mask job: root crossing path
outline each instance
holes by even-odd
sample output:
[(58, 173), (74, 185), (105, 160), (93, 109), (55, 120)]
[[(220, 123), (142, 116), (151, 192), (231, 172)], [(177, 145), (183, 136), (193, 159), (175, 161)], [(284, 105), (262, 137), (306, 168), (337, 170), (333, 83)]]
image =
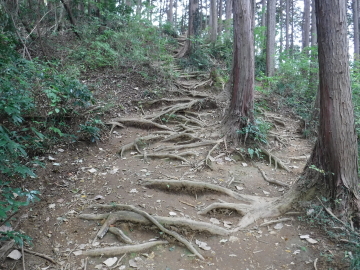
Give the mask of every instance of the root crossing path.
[[(330, 245), (324, 237), (297, 220), (303, 214), (292, 210), (278, 219), (276, 210), (263, 212), (263, 206), (274, 202), (290, 188), (302, 170), (311, 150), (311, 145), (298, 134), (298, 123), (295, 119), (275, 112), (263, 112), (260, 117), (273, 125), (268, 141), (262, 150), (243, 146), (233, 147), (222, 132), (221, 123), (225, 105), (216, 98), (209, 74), (190, 73), (177, 69), (181, 74), (176, 82), (176, 88), (165, 97), (142, 100), (137, 114), (117, 115), (108, 119), (110, 133), (108, 141), (91, 146), (84, 145), (72, 150), (61, 151), (56, 154), (57, 163), (65, 164), (62, 173), (45, 172), (43, 177), (54, 182), (54, 188), (43, 190), (48, 199), (43, 204), (43, 209), (33, 212), (33, 218), (24, 224), (34, 239), (34, 251), (49, 255), (57, 264), (50, 264), (37, 257), (27, 257), (29, 265), (49, 264), (49, 269), (262, 269), (313, 269), (314, 262), (324, 265), (328, 263), (320, 257), (326, 245)], [(298, 235), (308, 235), (316, 240), (317, 244), (310, 243)], [(271, 105), (272, 99), (264, 100)], [(259, 95), (257, 99), (265, 99)]]

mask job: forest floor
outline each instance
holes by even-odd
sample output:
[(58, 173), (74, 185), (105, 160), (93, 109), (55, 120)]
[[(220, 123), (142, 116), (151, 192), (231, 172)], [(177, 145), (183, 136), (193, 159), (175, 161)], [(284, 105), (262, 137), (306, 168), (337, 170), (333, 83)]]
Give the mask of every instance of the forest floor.
[[(300, 175), (312, 148), (312, 143), (302, 137), (299, 131), (301, 122), (288, 110), (278, 108), (276, 98), (256, 93), (256, 102), (266, 103), (270, 110), (261, 112), (261, 117), (273, 125), (266, 149), (281, 160), (289, 171), (274, 167), (266, 156), (249, 158), (245, 151), (241, 152), (242, 145), (234, 149), (221, 134), (221, 122), (227, 102), (203, 102), (216, 97), (212, 87), (198, 84), (205, 78), (180, 78), (172, 90), (159, 96), (148, 96), (138, 78), (130, 76), (123, 80), (120, 92), (117, 76), (121, 77), (121, 71), (105, 71), (87, 75), (83, 82), (102, 85), (96, 94), (104, 100), (119, 103), (102, 116), (105, 122), (111, 122), (103, 140), (95, 144), (80, 142), (74, 145), (60, 145), (44, 156), (46, 169), (38, 171), (38, 181), (28, 184), (32, 189), (41, 190), (41, 201), (23, 210), (20, 229), (33, 238), (33, 246), (26, 248), (35, 252), (47, 255), (57, 261), (56, 265), (41, 257), (26, 253), (24, 263), (27, 269), (63, 269), (151, 269), (164, 270), (217, 269), (221, 270), (244, 269), (304, 269), (347, 269), (345, 251), (328, 237), (323, 230), (312, 224), (304, 209), (294, 215), (286, 215), (279, 219), (257, 220), (245, 229), (234, 231), (241, 216), (235, 210), (219, 209), (200, 214), (200, 210), (213, 203), (222, 202), (237, 202), (235, 198), (208, 188), (184, 187), (175, 189), (169, 181), (198, 182), (220, 186), (239, 194), (258, 195), (266, 198), (282, 196)], [(153, 216), (167, 217), (176, 221), (184, 219), (208, 223), (199, 231), (176, 223), (166, 228), (176, 231), (196, 248), (204, 259), (194, 256), (187, 248), (152, 224), (121, 219), (107, 220), (104, 215), (98, 220), (80, 218), (80, 214), (109, 213), (113, 209), (89, 208), (93, 204), (113, 205), (118, 204), (130, 205)], [(147, 243), (153, 239), (169, 241), (140, 251), (129, 250), (124, 254), (105, 256), (88, 256), (80, 254), (91, 249)], [(113, 234), (109, 232), (102, 238), (96, 237), (105, 222), (109, 222), (110, 228), (119, 227), (130, 240), (132, 244), (124, 244)], [(8, 259), (1, 265), (2, 269), (23, 269), (23, 262)], [(162, 188), (146, 185), (153, 180), (163, 181)], [(110, 257), (117, 258), (115, 264), (108, 266), (103, 262)], [(276, 180), (285, 186), (266, 182), (263, 173), (271, 180)], [(140, 122), (146, 118), (153, 123), (159, 123), (159, 128), (147, 122)], [(206, 230), (211, 226), (215, 226), (217, 235)], [(187, 147), (185, 153), (177, 147), (182, 145)], [(189, 117), (182, 122), (181, 116)], [(194, 84), (198, 86), (194, 93)], [(301, 238), (308, 234), (308, 239)]]

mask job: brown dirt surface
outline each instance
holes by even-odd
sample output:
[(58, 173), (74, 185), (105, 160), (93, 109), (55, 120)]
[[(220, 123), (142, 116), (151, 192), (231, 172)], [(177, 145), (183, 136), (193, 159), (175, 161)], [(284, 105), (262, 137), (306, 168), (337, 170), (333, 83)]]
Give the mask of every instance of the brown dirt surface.
[[(306, 162), (305, 157), (311, 153), (312, 144), (298, 133), (299, 121), (290, 115), (278, 112), (272, 104), (273, 100), (267, 99), (268, 105), (275, 110), (261, 113), (264, 120), (274, 123), (267, 148), (290, 168), (290, 172), (274, 167), (265, 157), (243, 160), (237, 149), (221, 144), (212, 154), (212, 168), (197, 168), (194, 164), (205, 158), (212, 146), (202, 146), (189, 150), (196, 154), (186, 158), (189, 163), (171, 159), (156, 159), (136, 157), (138, 153), (135, 149), (125, 152), (123, 159), (119, 155), (120, 147), (156, 130), (132, 127), (115, 128), (111, 134), (107, 131), (105, 140), (96, 144), (81, 142), (71, 145), (60, 145), (43, 157), (47, 164), (46, 169), (37, 171), (39, 178), (27, 184), (27, 188), (41, 191), (41, 201), (22, 210), (23, 217), (19, 229), (33, 238), (33, 246), (25, 248), (50, 256), (58, 265), (53, 265), (43, 258), (25, 253), (25, 265), (27, 270), (79, 269), (149, 269), (164, 270), (217, 269), (221, 270), (244, 269), (287, 269), (346, 269), (347, 265), (344, 259), (344, 252), (318, 228), (304, 221), (307, 217), (304, 209), (300, 214), (288, 216), (291, 220), (260, 226), (265, 220), (257, 220), (247, 228), (224, 236), (218, 236), (203, 232), (196, 232), (176, 226), (168, 227), (178, 232), (195, 246), (206, 260), (198, 260), (182, 244), (167, 236), (154, 226), (147, 226), (126, 222), (114, 222), (114, 226), (121, 228), (126, 235), (136, 243), (142, 243), (154, 238), (170, 242), (136, 253), (120, 254), (114, 257), (123, 258), (116, 268), (109, 267), (104, 264), (105, 256), (88, 257), (74, 254), (77, 250), (87, 250), (101, 247), (125, 245), (109, 232), (101, 240), (96, 235), (104, 220), (85, 220), (78, 217), (82, 213), (105, 213), (109, 211), (88, 209), (88, 205), (117, 203), (132, 205), (154, 216), (181, 217), (212, 223), (227, 229), (235, 228), (240, 218), (239, 214), (231, 210), (223, 210), (200, 216), (197, 211), (214, 202), (237, 202), (232, 198), (221, 193), (148, 188), (142, 185), (146, 180), (162, 179), (200, 181), (226, 187), (241, 194), (256, 195), (269, 198), (283, 195), (289, 188), (267, 183), (255, 165), (262, 169), (270, 179), (275, 179), (290, 185), (298, 178)], [(142, 108), (132, 103), (159, 98), (159, 92), (152, 96), (146, 94), (155, 92), (147, 89), (144, 80), (130, 74), (122, 76), (122, 71), (105, 71), (101, 73), (90, 74), (84, 82), (94, 84), (101, 81), (101, 87), (96, 87), (105, 107), (110, 102), (114, 105), (102, 116), (105, 121), (118, 117), (143, 117), (160, 111), (160, 105), (155, 108)], [(198, 137), (204, 139), (221, 139), (219, 127), (223, 112), (223, 107), (205, 109), (206, 115), (200, 117), (206, 127)], [(23, 269), (22, 262), (5, 259), (0, 269)], [(162, 145), (173, 146), (174, 142), (146, 144), (146, 151), (151, 151)], [(299, 235), (309, 235), (318, 242), (312, 245)], [(209, 250), (199, 249), (196, 245), (197, 240), (206, 243)], [(161, 91), (162, 97), (171, 95)], [(266, 98), (258, 93), (258, 99)], [(49, 161), (49, 155), (55, 159)]]

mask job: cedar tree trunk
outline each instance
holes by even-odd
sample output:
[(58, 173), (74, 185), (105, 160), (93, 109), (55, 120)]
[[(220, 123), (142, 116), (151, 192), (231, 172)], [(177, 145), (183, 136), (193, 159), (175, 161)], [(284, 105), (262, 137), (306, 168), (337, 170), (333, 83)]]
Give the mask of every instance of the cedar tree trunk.
[(247, 0), (234, 0), (233, 3), (234, 25), (234, 45), (233, 68), (233, 81), (230, 106), (227, 114), (224, 119), (224, 124), (227, 131), (227, 135), (234, 140), (239, 140), (238, 131), (253, 121), (254, 83), (254, 45), (252, 27), (252, 10), (251, 1)]

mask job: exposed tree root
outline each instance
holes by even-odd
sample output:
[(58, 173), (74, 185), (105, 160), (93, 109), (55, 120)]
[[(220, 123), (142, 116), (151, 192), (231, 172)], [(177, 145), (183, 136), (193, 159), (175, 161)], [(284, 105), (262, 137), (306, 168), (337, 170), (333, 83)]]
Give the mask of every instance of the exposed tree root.
[(113, 121), (105, 123), (108, 125), (112, 125), (110, 132), (110, 134), (111, 134), (113, 130), (116, 126), (121, 128), (125, 128), (125, 126), (118, 122), (114, 122)]
[(205, 159), (204, 164), (210, 168), (212, 171), (213, 169), (211, 165), (211, 154), (220, 144), (224, 139), (219, 139), (221, 140), (218, 140), (211, 150), (208, 153)]
[(215, 141), (200, 141), (202, 142), (198, 142), (184, 145), (170, 146), (165, 146), (157, 148), (155, 151), (176, 151), (184, 149), (189, 149), (203, 146), (212, 145), (218, 143)]
[(40, 257), (49, 261), (54, 264), (57, 264), (57, 262), (53, 259), (47, 255), (40, 253), (35, 252), (27, 249), (24, 249), (24, 253), (25, 252), (29, 254), (33, 254), (32, 255)]
[(172, 131), (172, 129), (164, 125), (159, 124), (145, 119), (131, 118), (116, 118), (111, 121), (112, 122), (117, 122), (122, 124), (126, 126), (131, 126), (143, 128), (157, 128), (159, 129)]
[(281, 219), (273, 220), (266, 222), (263, 223), (258, 226), (266, 226), (281, 222), (290, 221), (294, 220), (291, 218), (283, 218)]
[(168, 134), (173, 134), (171, 133), (165, 133), (161, 134), (157, 133), (158, 134), (153, 134), (146, 136), (138, 138), (133, 142), (122, 146), (120, 149), (120, 154), (122, 158), (123, 156), (123, 154), (127, 151), (131, 150), (132, 149), (136, 149), (139, 153), (143, 153), (142, 152), (139, 148), (139, 144), (142, 145), (147, 145), (154, 142), (163, 140), (166, 136)]
[(134, 242), (127, 236), (126, 236), (122, 230), (116, 227), (109, 227), (109, 232), (110, 232), (117, 236), (120, 240), (121, 241), (127, 244), (134, 244)]
[[(220, 235), (224, 236), (229, 235), (231, 231), (221, 227), (205, 222), (197, 221), (185, 218), (169, 217), (157, 216), (153, 216), (156, 220), (165, 226), (170, 226), (183, 227), (190, 230), (200, 232), (204, 232), (209, 233), (213, 235)], [(143, 216), (139, 214), (129, 211), (116, 211), (118, 212), (103, 214), (82, 214), (78, 217), (82, 219), (93, 220), (100, 220), (107, 219), (111, 215), (116, 217), (116, 221), (127, 221), (135, 223), (139, 223), (145, 225), (150, 225), (153, 223), (147, 219)], [(110, 227), (109, 232), (110, 229), (114, 227)]]
[(130, 211), (132, 211), (141, 215), (142, 215), (152, 222), (155, 225), (163, 232), (173, 237), (177, 240), (182, 243), (195, 255), (199, 258), (203, 260), (204, 260), (204, 258), (193, 246), (193, 245), (184, 238), (177, 233), (173, 231), (167, 229), (162, 225), (153, 217), (146, 212), (139, 209), (131, 205), (117, 204), (113, 204), (115, 205), (94, 205), (90, 207), (94, 208), (98, 208), (115, 209)]
[(143, 182), (144, 186), (150, 187), (154, 187), (165, 190), (169, 190), (169, 189), (174, 191), (178, 190), (182, 190), (182, 189), (194, 192), (199, 192), (210, 191), (222, 193), (239, 200), (250, 203), (255, 203), (258, 197), (249, 195), (241, 194), (235, 192), (229, 189), (216, 185), (208, 183), (202, 182), (191, 181), (183, 180), (180, 181), (176, 180), (147, 180)]
[(167, 244), (169, 242), (165, 241), (152, 241), (154, 242), (149, 242), (141, 244), (112, 247), (102, 248), (83, 251), (79, 251), (75, 254), (77, 255), (92, 256), (92, 257), (97, 256), (116, 256), (121, 254), (144, 251), (157, 245), (163, 244)]
[(195, 153), (189, 152), (185, 152), (183, 153), (174, 154), (164, 153), (158, 153), (142, 155), (135, 155), (138, 157), (144, 157), (144, 159), (149, 158), (154, 158), (167, 159), (165, 158), (171, 159), (175, 159), (180, 160), (186, 163), (190, 162), (182, 156), (192, 155), (196, 155)]
[(175, 99), (161, 98), (163, 99), (159, 99), (148, 101), (142, 102), (142, 106), (146, 107), (150, 107), (161, 104), (167, 104), (182, 103), (186, 103), (192, 101), (192, 99), (190, 98), (179, 98)]
[(205, 208), (197, 212), (199, 213), (197, 214), (204, 215), (208, 213), (213, 210), (220, 209), (229, 209), (237, 211), (239, 214), (244, 215), (251, 209), (251, 205), (242, 204), (236, 203), (215, 203), (211, 204)]
[(278, 166), (283, 169), (287, 171), (288, 172), (290, 172), (290, 169), (278, 158), (262, 147), (260, 148), (263, 154), (264, 153), (267, 157), (268, 155), (270, 165), (272, 164), (272, 160), (273, 160), (275, 164), (274, 165), (276, 170)]
[(259, 170), (263, 177), (265, 181), (269, 182), (269, 183), (285, 187), (291, 187), (287, 184), (277, 180), (273, 180), (268, 178), (265, 173), (261, 168), (254, 164), (252, 165), (257, 168)]

